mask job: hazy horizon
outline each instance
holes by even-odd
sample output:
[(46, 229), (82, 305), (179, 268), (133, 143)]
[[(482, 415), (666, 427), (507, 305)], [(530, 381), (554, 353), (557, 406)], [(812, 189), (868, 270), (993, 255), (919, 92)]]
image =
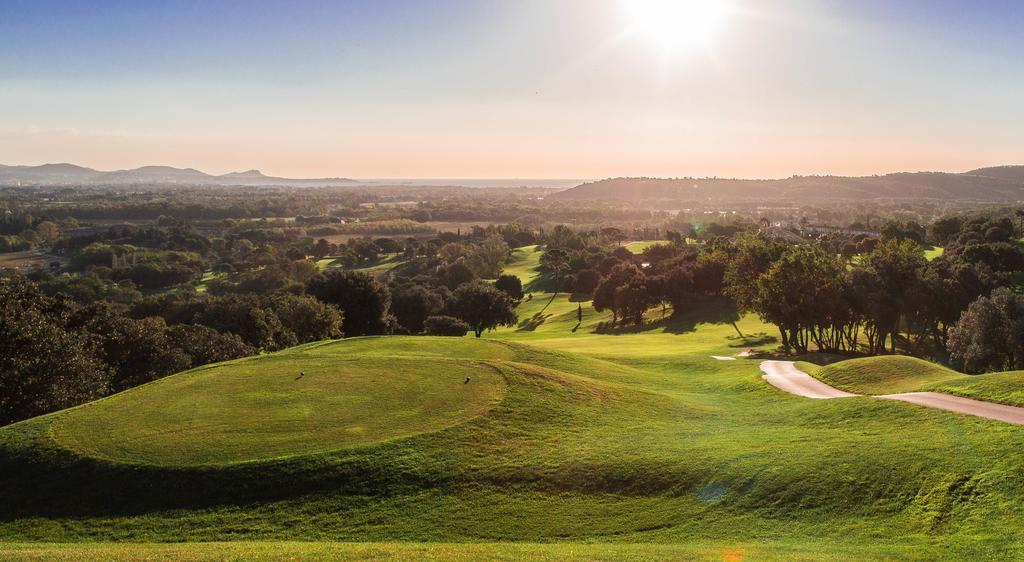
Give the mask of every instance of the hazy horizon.
[(495, 3), (448, 1), (433, 5), (416, 2), (184, 2), (151, 3), (8, 1), (0, 28), (9, 46), (0, 55), (0, 154), (11, 163), (69, 162), (102, 170), (133, 168), (146, 163), (195, 168), (214, 174), (257, 168), (272, 176), (432, 179), (599, 178), (618, 176), (780, 178), (796, 175), (867, 175), (919, 170), (959, 172), (990, 165), (1014, 164), (1024, 152), (1024, 107), (1017, 98), (1024, 87), (1023, 5), (993, 1), (840, 2), (825, 0), (631, 0)]

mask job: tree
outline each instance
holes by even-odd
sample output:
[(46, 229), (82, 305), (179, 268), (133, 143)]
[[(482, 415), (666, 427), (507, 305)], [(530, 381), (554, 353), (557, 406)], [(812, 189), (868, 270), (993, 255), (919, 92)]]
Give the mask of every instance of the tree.
[(514, 304), (510, 296), (487, 282), (475, 281), (458, 287), (452, 294), (452, 299), (448, 306), (452, 315), (464, 321), (473, 329), (475, 336), (479, 338), (484, 330), (490, 330), (500, 326), (514, 326), (517, 320), (514, 310)]
[(727, 295), (732, 298), (740, 310), (751, 310), (758, 295), (758, 279), (763, 274), (778, 260), (787, 248), (783, 243), (772, 240), (763, 239), (752, 235), (745, 235), (734, 240), (732, 246), (732, 258), (728, 263), (724, 275)]
[(110, 378), (109, 368), (95, 356), (93, 346), (86, 334), (69, 330), (65, 326), (69, 310), (56, 300), (44, 296), (34, 285), (20, 277), (0, 279), (0, 426), (55, 410), (73, 406), (103, 396), (107, 391)]
[(428, 317), (439, 314), (444, 308), (444, 299), (440, 294), (421, 285), (408, 285), (394, 290), (392, 294), (391, 310), (397, 321), (408, 333), (417, 334), (424, 330), (424, 323)]
[(475, 258), (472, 262), (478, 264), (475, 272), (479, 277), (486, 278), (494, 278), (500, 274), (502, 267), (509, 255), (509, 247), (500, 235), (495, 234), (487, 237), (485, 240), (475, 247), (473, 253)]
[(274, 351), (297, 344), (296, 335), (283, 326), (280, 320), (274, 312), (266, 308), (257, 296), (251, 294), (239, 295), (231, 294), (188, 303), (187, 308), (191, 310), (191, 314), (181, 314), (180, 321), (204, 325), (221, 332), (229, 332), (237, 335), (249, 345), (259, 350)]
[(673, 315), (681, 314), (684, 310), (686, 305), (695, 297), (696, 290), (694, 277), (697, 267), (692, 261), (682, 260), (676, 260), (669, 264), (670, 268), (663, 273), (662, 290), (662, 295), (671, 305), (673, 309)]
[(891, 352), (896, 353), (896, 337), (899, 327), (900, 320), (904, 314), (913, 315), (913, 311), (908, 306), (914, 301), (913, 297), (921, 288), (921, 272), (925, 265), (926, 261), (919, 245), (915, 241), (893, 239), (879, 244), (864, 260), (866, 272), (873, 278), (866, 286), (866, 296), (871, 299), (867, 317), (873, 328), (875, 339), (872, 351), (884, 351), (886, 339), (891, 336)]
[(720, 295), (725, 288), (725, 273), (729, 263), (728, 253), (723, 249), (719, 248), (709, 251), (701, 252), (697, 259), (697, 265), (693, 272), (693, 278), (694, 290), (705, 295)]
[(643, 315), (649, 306), (654, 303), (650, 293), (646, 276), (642, 274), (634, 276), (625, 283), (615, 289), (614, 300), (614, 309), (618, 317), (625, 321), (631, 321), (639, 326), (643, 321)]
[(330, 339), (334, 339), (342, 337), (343, 314), (335, 307), (324, 303), (310, 296), (282, 293), (270, 299), (269, 305), (285, 328), (294, 334), (297, 343), (302, 343)]
[(788, 351), (793, 348), (799, 353), (807, 353), (809, 343), (813, 340), (822, 350), (833, 351), (841, 346), (843, 329), (847, 318), (843, 316), (843, 292), (840, 282), (843, 277), (844, 267), (835, 256), (809, 246), (793, 246), (785, 251), (778, 261), (757, 279), (757, 294), (752, 303), (752, 308), (765, 321), (775, 324), (779, 329), (783, 346)]
[(980, 297), (963, 312), (958, 323), (950, 331), (948, 347), (954, 365), (970, 373), (1024, 368), (1024, 299), (1004, 287), (993, 291), (991, 297)]
[(620, 305), (626, 306), (626, 302), (631, 297), (624, 294), (618, 297), (618, 289), (625, 286), (635, 278), (643, 278), (644, 274), (636, 265), (626, 262), (619, 262), (599, 284), (594, 293), (593, 306), (598, 313), (607, 310), (611, 310), (613, 314), (613, 324), (618, 321), (620, 312), (624, 309)]
[(52, 221), (42, 221), (37, 225), (35, 229), (41, 240), (46, 243), (51, 244), (59, 239), (61, 235), (61, 232), (58, 226)]
[(468, 324), (454, 317), (442, 315), (428, 316), (423, 324), (426, 335), (463, 337), (468, 331), (470, 327)]
[(524, 295), (521, 279), (517, 276), (508, 274), (502, 274), (495, 282), (495, 287), (509, 295), (513, 300), (517, 301), (522, 299)]
[(341, 270), (332, 270), (326, 274), (313, 277), (307, 286), (308, 292), (323, 302), (336, 306), (342, 311), (344, 317), (342, 325), (342, 330), (346, 336), (357, 336), (386, 334), (391, 332), (391, 318), (389, 314), (391, 296), (387, 287), (374, 279), (371, 275), (361, 272)]
[(575, 273), (572, 279), (572, 291), (576, 293), (587, 295), (592, 295), (596, 289), (602, 278), (600, 272), (594, 269), (584, 269)]
[(186, 353), (190, 358), (190, 366), (194, 367), (248, 356), (255, 355), (257, 350), (243, 341), (236, 334), (228, 333), (221, 333), (206, 326), (187, 324), (171, 325), (167, 330), (167, 336), (172, 346)]
[(318, 260), (322, 259), (329, 255), (331, 251), (331, 245), (325, 238), (320, 238), (313, 247), (312, 251), (312, 255)]
[(463, 284), (475, 280), (476, 276), (472, 270), (465, 264), (461, 262), (457, 262), (443, 267), (439, 269), (436, 276), (443, 285), (450, 289), (454, 289)]
[(920, 245), (924, 243), (926, 235), (925, 229), (918, 223), (914, 221), (900, 222), (893, 221), (884, 225), (880, 233), (881, 242), (900, 241), (910, 240)]
[(560, 280), (570, 270), (568, 253), (564, 250), (559, 248), (548, 248), (541, 256), (539, 260), (539, 271), (550, 275), (554, 278)]
[(84, 323), (83, 328), (95, 336), (99, 344), (99, 357), (114, 370), (110, 385), (114, 392), (125, 390), (189, 368), (191, 364), (191, 357), (171, 343), (167, 336), (167, 326), (163, 318), (157, 317), (135, 319), (119, 315), (104, 303), (98, 303), (81, 312)]
[(948, 244), (961, 230), (963, 225), (963, 220), (961, 217), (953, 216), (951, 217), (945, 217), (935, 220), (929, 227), (929, 231), (928, 240), (935, 245), (944, 246)]

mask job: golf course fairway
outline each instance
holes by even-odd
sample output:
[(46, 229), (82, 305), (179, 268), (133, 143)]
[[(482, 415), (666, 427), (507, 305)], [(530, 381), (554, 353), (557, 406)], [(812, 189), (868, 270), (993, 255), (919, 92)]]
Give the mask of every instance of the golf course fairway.
[[(652, 309), (645, 327), (599, 331), (607, 316), (568, 294), (537, 291), (520, 305), (520, 324), (474, 337), (385, 336), (326, 341), (177, 374), (101, 401), (0, 427), (0, 559), (87, 557), (98, 560), (173, 557), (224, 559), (327, 558), (354, 559), (802, 559), (806, 560), (1006, 558), (1024, 555), (1024, 426), (867, 396), (817, 401), (783, 392), (761, 380), (760, 362), (743, 351), (769, 351), (778, 346), (770, 326), (714, 300), (667, 319)], [(1012, 404), (1020, 377), (1014, 373), (972, 377), (903, 363), (897, 391), (885, 386), (886, 369), (872, 365), (877, 393), (937, 390)], [(531, 285), (535, 255), (526, 249), (515, 264)]]

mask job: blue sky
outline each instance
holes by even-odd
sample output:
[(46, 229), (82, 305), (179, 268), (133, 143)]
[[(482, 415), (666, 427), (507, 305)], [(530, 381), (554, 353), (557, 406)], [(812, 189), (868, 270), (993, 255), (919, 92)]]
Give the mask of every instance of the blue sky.
[(632, 0), (415, 1), (377, 2), (264, 1), (148, 2), (0, 0), (0, 161), (11, 164), (69, 161), (106, 169), (161, 163), (221, 172), (257, 167), (279, 175), (378, 177), (598, 177), (624, 175), (780, 177), (796, 173), (864, 174), (897, 170), (939, 169), (958, 170), (996, 163), (1024, 163), (1024, 3), (952, 1), (705, 0), (726, 6), (705, 41), (670, 48), (629, 19)]

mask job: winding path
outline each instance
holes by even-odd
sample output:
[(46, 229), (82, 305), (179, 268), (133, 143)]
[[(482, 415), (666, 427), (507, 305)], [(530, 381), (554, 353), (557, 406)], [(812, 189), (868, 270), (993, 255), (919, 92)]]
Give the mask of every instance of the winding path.
[[(896, 394), (875, 396), (875, 398), (894, 400), (1016, 424), (1024, 425), (1024, 408), (971, 399), (935, 392), (911, 392)], [(777, 388), (796, 395), (816, 399), (826, 399), (860, 396), (834, 388), (798, 369), (793, 361), (765, 361), (760, 364), (764, 380)]]

